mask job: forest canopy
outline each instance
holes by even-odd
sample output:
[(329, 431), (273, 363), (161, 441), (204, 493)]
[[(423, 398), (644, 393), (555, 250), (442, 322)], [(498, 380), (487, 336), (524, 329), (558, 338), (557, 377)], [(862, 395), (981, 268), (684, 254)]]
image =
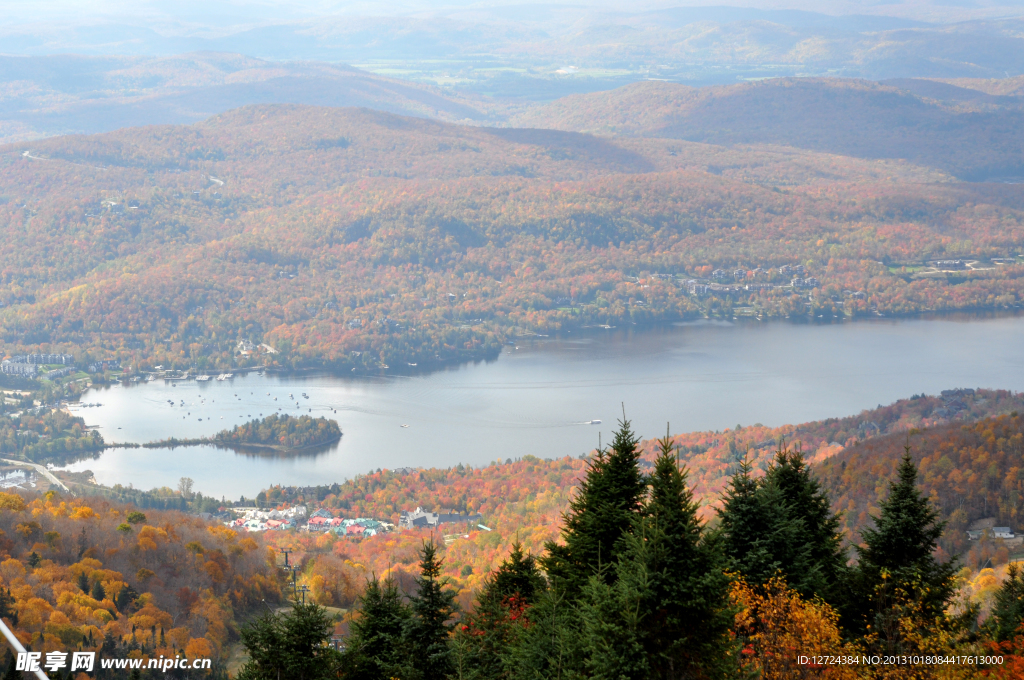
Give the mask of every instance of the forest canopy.
[(363, 110), (289, 106), (247, 106), (190, 126), (152, 126), (90, 136), (67, 136), (0, 149), (0, 228), (9, 247), (0, 252), (0, 335), (8, 354), (33, 349), (77, 351), (92, 360), (116, 358), (135, 371), (159, 366), (205, 370), (259, 364), (369, 371), (404, 363), (425, 367), (497, 355), (502, 343), (522, 334), (548, 333), (600, 324), (644, 324), (691, 318), (852, 318), (938, 311), (1018, 308), (1024, 295), (1024, 202), (1015, 185), (962, 183), (941, 168), (899, 160), (872, 160), (772, 145), (720, 145), (660, 138), (606, 137), (553, 130), (466, 127)]
[(280, 415), (274, 414), (269, 416), (236, 426), (230, 430), (224, 430), (213, 437), (214, 443), (231, 446), (263, 446), (291, 450), (321, 445), (341, 439), (342, 433), (337, 421), (322, 417)]

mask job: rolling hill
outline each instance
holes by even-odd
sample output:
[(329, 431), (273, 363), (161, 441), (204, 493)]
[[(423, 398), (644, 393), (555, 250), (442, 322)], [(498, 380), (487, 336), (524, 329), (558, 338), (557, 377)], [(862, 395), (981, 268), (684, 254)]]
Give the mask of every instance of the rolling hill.
[(0, 144), (65, 134), (106, 132), (125, 127), (193, 123), (247, 104), (297, 104), (338, 107), (365, 107), (388, 112), (455, 121), (485, 121), (493, 105), (444, 92), (435, 87), (375, 75), (343, 65), (309, 62), (276, 63), (225, 52), (197, 52), (167, 57), (54, 55), (25, 57), (0, 55)]
[[(980, 91), (927, 81), (912, 81), (908, 90), (906, 81), (895, 81), (900, 87), (858, 80), (809, 78), (805, 79), (777, 79), (736, 85), (696, 88), (668, 83), (635, 83), (607, 93), (569, 96), (515, 117), (516, 125), (577, 131), (601, 135), (669, 138), (720, 145), (772, 144), (869, 159), (900, 158), (974, 181), (1024, 174), (1024, 98), (1014, 95), (983, 95)], [(964, 102), (982, 100), (990, 107), (962, 109)], [(952, 102), (938, 101), (939, 96)]]
[[(956, 184), (948, 174), (900, 161), (871, 161), (776, 146), (730, 147), (665, 139), (607, 137), (553, 130), (469, 127), (372, 111), (290, 105), (242, 107), (193, 125), (132, 128), (101, 135), (62, 137), (0, 148), (0, 229), (8, 246), (0, 254), (0, 336), (8, 353), (45, 346), (121, 357), (126, 365), (225, 367), (265, 360), (292, 367), (373, 370), (396, 361), (432, 365), (490, 356), (513, 335), (606, 323), (645, 323), (705, 316), (853, 316), (971, 308), (1014, 308), (1024, 297), (1024, 266), (1015, 257), (1024, 242), (1024, 202), (1014, 186)], [(270, 357), (241, 357), (235, 348), (242, 339), (268, 343), (280, 352)], [(976, 263), (952, 273), (927, 265), (927, 260), (972, 257)], [(796, 284), (785, 265), (805, 267)]]

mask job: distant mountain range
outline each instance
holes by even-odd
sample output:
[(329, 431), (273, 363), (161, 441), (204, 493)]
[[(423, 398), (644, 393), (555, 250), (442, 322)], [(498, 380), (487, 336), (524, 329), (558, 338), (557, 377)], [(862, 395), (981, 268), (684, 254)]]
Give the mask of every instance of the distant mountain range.
[(350, 67), (315, 62), (277, 63), (235, 54), (202, 52), (170, 57), (0, 57), (0, 142), (18, 142), (65, 134), (106, 132), (125, 127), (194, 123), (243, 105), (277, 103), (339, 107), (349, 106), (473, 125), (554, 129), (608, 136), (677, 139), (725, 146), (771, 144), (868, 159), (905, 159), (970, 181), (1024, 177), (1024, 76), (999, 79), (893, 79), (881, 82), (834, 78), (782, 78), (698, 88), (667, 82), (636, 82), (606, 92), (575, 94), (546, 103), (511, 102), (508, 98), (479, 96), (446, 88), (376, 75)]
[(238, 53), (272, 61), (316, 61), (353, 64), (374, 73), (450, 87), (460, 91), (537, 101), (655, 78), (694, 85), (734, 83), (754, 78), (794, 76), (835, 76), (877, 79), (910, 78), (1003, 77), (1024, 74), (1024, 10), (1012, 0), (979, 5), (965, 2), (809, 3), (792, 2), (769, 9), (734, 7), (673, 7), (663, 2), (610, 2), (555, 5), (474, 2), (442, 4), (420, 0), (386, 5), (289, 2), (258, 7), (227, 5), (213, 9), (199, 3), (146, 2), (137, 7), (71, 6), (48, 12), (68, 3), (54, 0), (29, 13), (13, 10), (0, 20), (0, 50), (11, 56), (72, 55), (158, 57), (201, 51)]
[(352, 106), (453, 121), (480, 122), (488, 121), (487, 105), (426, 85), (378, 76), (351, 67), (319, 63), (275, 63), (228, 53), (196, 53), (163, 58), (55, 56), (35, 57), (0, 57), (0, 143), (66, 134), (105, 132), (127, 127), (161, 124), (189, 124), (246, 104), (287, 103), (337, 107)]
[(777, 79), (727, 86), (695, 88), (669, 83), (637, 83), (608, 92), (567, 97), (512, 118), (516, 126), (552, 128), (610, 136), (669, 138), (720, 145), (774, 144), (862, 158), (899, 158), (948, 172), (963, 179), (978, 180), (1024, 176), (1024, 79), (1016, 78), (1012, 83), (964, 80), (947, 82), (905, 79), (879, 83), (859, 79)]

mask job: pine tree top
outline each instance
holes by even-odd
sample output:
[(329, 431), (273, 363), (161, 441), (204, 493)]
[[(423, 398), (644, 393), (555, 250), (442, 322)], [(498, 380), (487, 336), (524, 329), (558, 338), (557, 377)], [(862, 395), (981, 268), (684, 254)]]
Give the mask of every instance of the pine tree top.
[(622, 538), (633, 531), (635, 518), (643, 511), (642, 502), (646, 492), (646, 481), (639, 469), (639, 438), (632, 430), (629, 420), (621, 420), (609, 451), (601, 451), (590, 461), (584, 477), (565, 514), (562, 534), (564, 545), (546, 544), (547, 553), (540, 561), (556, 586), (575, 598), (589, 578), (599, 572), (613, 578), (608, 567), (614, 563), (621, 549)]
[(897, 479), (890, 484), (889, 497), (881, 503), (879, 516), (875, 518), (875, 527), (866, 529), (861, 533), (866, 546), (857, 548), (862, 561), (877, 568), (884, 568), (891, 571), (910, 568), (929, 569), (934, 563), (933, 554), (946, 523), (938, 520), (938, 513), (917, 488), (917, 469), (912, 459), (908, 445), (897, 472)]
[(517, 539), (512, 546), (512, 550), (499, 567), (487, 580), (481, 595), (481, 599), (494, 598), (501, 601), (513, 596), (521, 597), (526, 603), (532, 603), (546, 587), (546, 582), (541, 574), (534, 556), (524, 551), (522, 543)]

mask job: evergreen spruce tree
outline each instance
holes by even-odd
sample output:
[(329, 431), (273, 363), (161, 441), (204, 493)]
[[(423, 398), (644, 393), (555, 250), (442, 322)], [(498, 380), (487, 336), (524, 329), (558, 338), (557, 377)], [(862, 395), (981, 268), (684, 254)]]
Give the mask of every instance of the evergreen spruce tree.
[(807, 580), (817, 583), (820, 579), (820, 570), (811, 560), (810, 547), (801, 541), (804, 534), (803, 520), (792, 516), (793, 512), (778, 484), (772, 479), (755, 480), (751, 474), (753, 467), (744, 459), (739, 470), (732, 478), (719, 513), (724, 550), (732, 569), (742, 574), (750, 584), (763, 584), (779, 572), (789, 581)]
[(375, 577), (367, 581), (367, 587), (360, 598), (358, 610), (359, 616), (352, 621), (347, 647), (342, 656), (343, 677), (353, 680), (386, 680), (403, 675), (409, 664), (403, 637), (404, 631), (411, 614), (409, 608), (404, 602), (396, 584), (392, 578), (382, 581)]
[(1024, 576), (1017, 563), (1009, 563), (1007, 571), (1007, 577), (996, 594), (990, 617), (986, 624), (992, 638), (999, 642), (1010, 640), (1017, 636), (1019, 629), (1024, 619)]
[(642, 626), (650, 621), (649, 607), (650, 586), (645, 562), (630, 563), (630, 578), (618, 578), (611, 584), (596, 573), (584, 588), (580, 609), (583, 626), (586, 676), (594, 680), (647, 680), (650, 676), (650, 660), (644, 645)]
[(15, 607), (16, 602), (11, 593), (10, 588), (4, 589), (0, 588), (0, 618), (7, 618), (12, 624), (17, 625), (19, 617), (18, 611)]
[(646, 506), (615, 567), (618, 576), (611, 587), (592, 581), (589, 590), (591, 598), (584, 608), (592, 671), (600, 676), (602, 667), (616, 668), (623, 677), (663, 678), (723, 678), (733, 670), (729, 633), (734, 612), (729, 603), (729, 585), (721, 543), (717, 535), (706, 533), (687, 482), (687, 473), (678, 467), (669, 437), (661, 440)]
[(296, 602), (293, 606), (292, 612), (283, 616), (269, 613), (260, 617), (240, 631), (241, 640), (250, 658), (238, 673), (237, 680), (275, 680), (286, 678), (290, 680), (324, 680), (337, 677), (340, 665), (340, 653), (326, 645), (333, 632), (334, 624), (323, 608), (315, 604), (304, 604)]
[(688, 472), (679, 469), (668, 437), (660, 442), (660, 451), (651, 480), (650, 498), (640, 531), (634, 535), (629, 563), (645, 565), (648, 583), (646, 598), (641, 604), (650, 613), (643, 626), (643, 639), (654, 677), (669, 679), (687, 677), (714, 678), (729, 673), (729, 633), (734, 613), (729, 603), (729, 580), (725, 573), (725, 562), (722, 545), (718, 537), (707, 532), (697, 514), (699, 509), (687, 484)]
[(480, 599), (489, 599), (501, 601), (514, 597), (519, 598), (528, 605), (533, 604), (541, 593), (548, 587), (533, 555), (524, 552), (522, 543), (517, 539), (513, 543), (511, 552), (502, 562), (498, 570), (487, 578), (482, 589)]
[(16, 662), (15, 655), (9, 652), (8, 653), (9, 661), (7, 665), (3, 680), (22, 680), (23, 676), (21, 672), (16, 670)]
[(529, 610), (529, 626), (520, 630), (515, 643), (510, 646), (508, 669), (513, 680), (576, 680), (585, 676), (588, 653), (585, 632), (577, 602), (569, 600), (564, 592), (550, 588), (539, 596), (537, 603)]
[(114, 599), (114, 603), (120, 613), (127, 614), (139, 596), (136, 590), (131, 586), (126, 584), (121, 587)]
[(548, 542), (545, 546), (545, 555), (538, 560), (548, 577), (550, 587), (530, 610), (530, 627), (522, 631), (511, 652), (513, 677), (533, 680), (580, 677), (587, 672), (588, 645), (586, 631), (580, 609), (582, 599), (592, 600), (592, 593), (585, 593), (593, 576), (608, 584), (617, 576), (613, 566), (625, 544), (625, 539), (633, 530), (646, 493), (646, 482), (639, 469), (639, 439), (631, 429), (629, 421), (624, 419), (620, 422), (610, 450), (600, 450), (590, 462), (585, 476), (563, 517), (562, 544)]
[(921, 601), (921, 614), (928, 620), (941, 615), (953, 593), (954, 562), (943, 564), (937, 562), (933, 554), (946, 523), (938, 521), (938, 513), (916, 487), (917, 471), (907, 446), (895, 480), (891, 484), (888, 498), (881, 503), (880, 514), (875, 520), (875, 527), (863, 529), (862, 535), (865, 545), (856, 547), (859, 558), (857, 569), (861, 614), (857, 625), (873, 623), (867, 619), (872, 615), (875, 621), (885, 615), (886, 602), (879, 603), (878, 596), (895, 597), (902, 593)]
[(93, 585), (90, 593), (92, 598), (98, 601), (103, 601), (106, 597), (106, 593), (104, 588), (101, 582), (97, 580)]
[(420, 575), (416, 580), (417, 592), (411, 599), (411, 618), (406, 622), (404, 639), (410, 655), (411, 666), (415, 676), (421, 680), (429, 680), (445, 678), (451, 670), (451, 651), (449, 645), (449, 634), (454, 626), (453, 619), (457, 611), (456, 592), (448, 586), (448, 578), (441, 575), (443, 560), (438, 559), (433, 541), (425, 542), (421, 550)]
[(790, 518), (799, 521), (800, 536), (796, 540), (808, 549), (807, 558), (815, 568), (805, 573), (787, 573), (788, 584), (808, 600), (818, 595), (838, 609), (846, 600), (842, 584), (847, 574), (846, 559), (839, 530), (841, 517), (832, 511), (829, 496), (812, 475), (801, 454), (789, 450), (783, 445), (779, 449), (765, 476), (766, 484), (775, 484), (788, 508)]
[(585, 479), (581, 483), (578, 492), (570, 502), (569, 510), (564, 516), (562, 535), (564, 546), (550, 541), (545, 547), (547, 553), (540, 561), (555, 588), (565, 592), (571, 601), (577, 599), (592, 575), (600, 571), (608, 578), (614, 578), (614, 571), (600, 566), (614, 564), (623, 544), (624, 537), (631, 532), (645, 493), (645, 482), (638, 466), (639, 454), (639, 438), (631, 431), (629, 420), (621, 420), (609, 452), (599, 451), (595, 459), (590, 462)]
[(455, 646), (455, 676), (461, 680), (498, 680), (510, 676), (508, 656), (510, 648), (517, 643), (519, 634), (532, 618), (531, 608), (546, 589), (546, 582), (540, 572), (533, 556), (523, 551), (522, 545), (518, 540), (513, 543), (511, 552), (498, 569), (487, 577), (472, 611), (465, 616), (461, 625), (456, 627)]

